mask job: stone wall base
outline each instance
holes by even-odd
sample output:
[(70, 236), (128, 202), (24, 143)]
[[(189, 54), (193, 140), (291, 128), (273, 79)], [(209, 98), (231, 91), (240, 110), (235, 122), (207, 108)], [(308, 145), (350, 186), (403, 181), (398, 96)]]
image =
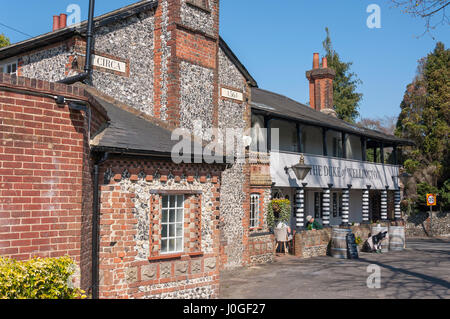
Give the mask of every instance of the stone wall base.
[(450, 212), (433, 212), (432, 221), (431, 221), (429, 212), (421, 212), (416, 214), (404, 217), (405, 223), (405, 231), (406, 237), (419, 237), (440, 236), (446, 236), (450, 235)]
[(249, 245), (250, 265), (269, 263), (273, 262), (275, 254), (274, 249), (275, 249), (274, 244), (275, 239), (273, 234), (266, 234), (262, 235), (253, 236), (249, 237)]
[[(330, 246), (332, 235), (332, 227), (329, 228), (325, 228), (321, 230), (307, 230), (296, 233), (295, 238), (295, 256), (302, 258), (308, 258), (320, 256), (324, 256), (329, 255)], [(355, 226), (351, 226), (350, 228), (356, 237), (361, 237), (363, 242), (369, 238), (371, 225), (367, 225), (363, 225)]]

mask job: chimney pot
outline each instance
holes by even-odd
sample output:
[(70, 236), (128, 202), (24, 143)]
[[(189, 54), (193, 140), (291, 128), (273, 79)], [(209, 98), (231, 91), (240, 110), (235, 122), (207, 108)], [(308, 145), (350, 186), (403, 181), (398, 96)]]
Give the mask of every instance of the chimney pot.
[(63, 14), (60, 14), (59, 30), (60, 29), (62, 29), (66, 27), (67, 25), (67, 14), (61, 13)]
[(313, 63), (313, 69), (306, 72), (306, 76), (309, 82), (310, 100), (310, 107), (316, 110), (321, 111), (326, 109), (325, 113), (332, 115), (333, 109), (333, 81), (336, 74), (334, 70), (328, 68), (328, 62), (326, 57), (322, 58), (322, 67), (320, 67), (319, 58), (319, 54), (314, 52)]
[(313, 69), (318, 69), (319, 67), (319, 53), (314, 53), (313, 58)]
[(59, 29), (60, 27), (60, 16), (56, 15), (54, 16), (53, 17), (53, 31), (55, 31)]

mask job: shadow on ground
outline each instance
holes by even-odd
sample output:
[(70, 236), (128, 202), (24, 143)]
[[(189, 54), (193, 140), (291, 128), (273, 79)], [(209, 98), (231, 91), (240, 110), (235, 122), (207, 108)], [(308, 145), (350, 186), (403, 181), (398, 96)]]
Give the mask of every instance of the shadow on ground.
[[(299, 259), (293, 256), (287, 256), (277, 257), (275, 263), (243, 269), (230, 270), (222, 272), (221, 281), (220, 297), (224, 299), (298, 299), (321, 298), (329, 299), (344, 298), (395, 298), (416, 299), (441, 298), (450, 299), (450, 239), (418, 239), (408, 240), (407, 249), (401, 252), (392, 252), (380, 254), (361, 253), (359, 260), (342, 260), (329, 257), (319, 257), (308, 259)], [(367, 281), (372, 272), (368, 272), (368, 265), (375, 265), (379, 267), (381, 274), (381, 289), (368, 289)]]

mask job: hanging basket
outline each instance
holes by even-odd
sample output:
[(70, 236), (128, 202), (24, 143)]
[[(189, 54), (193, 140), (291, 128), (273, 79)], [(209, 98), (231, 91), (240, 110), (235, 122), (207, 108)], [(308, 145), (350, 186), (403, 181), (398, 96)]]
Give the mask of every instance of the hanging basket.
[(285, 199), (275, 199), (270, 201), (268, 209), (267, 222), (269, 228), (273, 229), (278, 222), (282, 222), (289, 223), (291, 215), (291, 205), (289, 200)]

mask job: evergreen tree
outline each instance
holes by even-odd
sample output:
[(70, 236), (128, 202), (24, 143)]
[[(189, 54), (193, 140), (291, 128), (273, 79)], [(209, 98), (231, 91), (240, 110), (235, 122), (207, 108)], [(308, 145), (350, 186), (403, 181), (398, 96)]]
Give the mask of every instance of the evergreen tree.
[(5, 47), (10, 45), (10, 41), (8, 37), (7, 38), (4, 34), (0, 34), (0, 48)]
[(421, 176), (417, 182), (424, 182), (428, 174), (433, 176), (427, 179), (429, 184), (440, 187), (449, 179), (450, 149), (449, 135), (450, 129), (450, 49), (445, 49), (444, 43), (438, 42), (433, 52), (426, 57), (420, 60), (417, 75), (412, 83), (408, 85), (401, 106), (401, 111), (397, 125), (396, 134), (401, 137), (411, 139), (416, 143), (416, 147), (406, 150), (403, 155), (405, 159), (404, 166), (412, 173), (423, 172), (415, 176)]
[(336, 72), (336, 76), (333, 82), (333, 88), (334, 94), (333, 98), (336, 112), (339, 118), (349, 122), (354, 123), (359, 115), (359, 103), (362, 98), (362, 94), (356, 92), (357, 85), (362, 83), (357, 77), (355, 73), (349, 71), (353, 62), (341, 62), (339, 55), (333, 48), (330, 36), (329, 29), (325, 28), (327, 36), (323, 43), (323, 47), (326, 52), (326, 56), (328, 61), (328, 67), (332, 69)]

